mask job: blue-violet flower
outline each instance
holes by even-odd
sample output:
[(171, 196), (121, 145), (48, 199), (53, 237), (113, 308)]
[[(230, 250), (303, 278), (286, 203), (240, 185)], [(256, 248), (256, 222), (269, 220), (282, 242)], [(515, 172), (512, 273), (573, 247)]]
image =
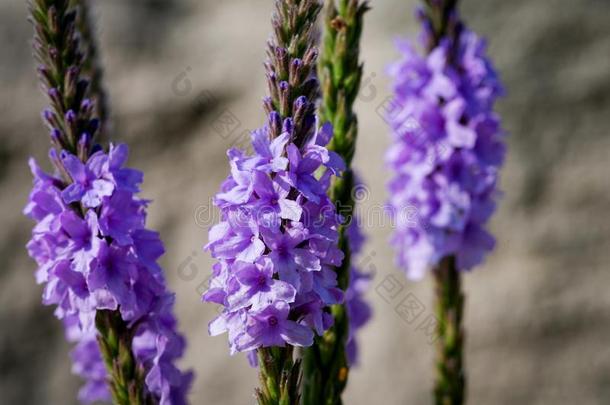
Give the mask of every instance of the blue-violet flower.
[(477, 265), (494, 246), (495, 240), (484, 228), (496, 206), (498, 177), (505, 153), (504, 137), (499, 118), (493, 111), (495, 100), (503, 93), (498, 77), (486, 55), (486, 44), (474, 33), (462, 27), (456, 40), (445, 38), (425, 57), (420, 56), (409, 43), (401, 42), (398, 47), (403, 56), (389, 71), (393, 79), (393, 98), (388, 109), (388, 120), (392, 129), (394, 142), (387, 152), (386, 162), (394, 174), (387, 186), (390, 194), (389, 207), (395, 221), (395, 230), (391, 242), (396, 250), (397, 263), (412, 278), (421, 278), (427, 269), (435, 266), (446, 256), (455, 256), (458, 269), (467, 270)]
[(50, 151), (51, 160), (64, 169), (74, 182), (67, 186), (59, 176), (45, 173), (32, 158), (30, 164), (34, 179), (34, 186), (24, 213), (37, 222), (27, 247), (30, 255), (38, 264), (36, 275), (37, 282), (44, 284), (43, 301), (44, 305), (56, 305), (55, 315), (64, 322), (68, 340), (77, 343), (72, 355), (74, 363), (73, 370), (88, 381), (79, 393), (79, 399), (88, 403), (111, 398), (106, 384), (107, 374), (96, 338), (97, 334), (95, 320), (97, 310), (120, 310), (121, 317), (135, 330), (132, 346), (137, 362), (146, 371), (145, 381), (148, 392), (165, 405), (186, 404), (185, 396), (192, 377), (191, 373), (183, 373), (173, 364), (184, 352), (185, 341), (176, 331), (176, 321), (172, 315), (174, 296), (167, 291), (165, 279), (157, 260), (165, 251), (157, 233), (145, 228), (147, 201), (134, 196), (142, 179), (141, 172), (123, 167), (129, 151), (125, 145), (111, 145), (107, 154), (101, 149), (91, 155), (85, 163), (65, 150), (58, 156), (54, 148)]
[(231, 173), (215, 198), (215, 205), (220, 209), (222, 221), (211, 228), (207, 248), (218, 262), (214, 266), (209, 290), (204, 294), (204, 300), (224, 306), (222, 313), (210, 323), (209, 330), (212, 335), (228, 332), (231, 353), (248, 352), (261, 347), (282, 346), (311, 346), (315, 333), (321, 334), (332, 325), (332, 318), (326, 307), (343, 301), (343, 293), (337, 286), (336, 275), (332, 268), (341, 264), (344, 254), (337, 248), (339, 219), (334, 206), (327, 195), (331, 176), (344, 169), (342, 158), (325, 148), (332, 135), (331, 125), (324, 125), (299, 147), (293, 141), (295, 137), (291, 118), (285, 118), (280, 136), (271, 139), (270, 127), (280, 119), (276, 112), (270, 112), (270, 124), (252, 133), (253, 156), (233, 148), (228, 151)]

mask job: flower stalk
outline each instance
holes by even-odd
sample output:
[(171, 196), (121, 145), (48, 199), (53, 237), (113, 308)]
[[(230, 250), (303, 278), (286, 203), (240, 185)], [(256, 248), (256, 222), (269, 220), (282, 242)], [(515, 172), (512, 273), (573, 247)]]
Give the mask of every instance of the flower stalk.
[(446, 257), (434, 271), (437, 325), (436, 330), (437, 342), (436, 375), (434, 393), (436, 405), (462, 405), (465, 400), (466, 377), (463, 362), (463, 352), (464, 334), (462, 326), (464, 303), (464, 296), (461, 289), (461, 278), (453, 257)]
[[(65, 0), (34, 0), (30, 5), (30, 14), (35, 30), (34, 46), (35, 56), (39, 63), (38, 72), (43, 90), (48, 96), (51, 107), (43, 112), (43, 119), (49, 128), (52, 142), (58, 152), (65, 150), (77, 156), (84, 164), (91, 155), (92, 147), (100, 129), (100, 118), (96, 117), (95, 103), (91, 97), (100, 99), (104, 97), (101, 87), (101, 73), (96, 74), (96, 86), (92, 88), (89, 80), (80, 74), (88, 68), (98, 72), (99, 67), (93, 67), (95, 62), (89, 59), (95, 52), (87, 16), (80, 16), (81, 2)], [(107, 368), (111, 393), (115, 404), (146, 404), (144, 397), (144, 380), (141, 370), (137, 370), (135, 359), (131, 349), (131, 342), (134, 332), (121, 318), (119, 311), (99, 311), (96, 317), (96, 326), (99, 332), (98, 341)], [(63, 176), (67, 186), (72, 183), (71, 175), (67, 174), (62, 162), (58, 159), (52, 162)], [(86, 55), (81, 49), (80, 38), (83, 27), (89, 40), (90, 53)], [(84, 207), (77, 207), (78, 214), (84, 215)]]
[[(462, 322), (464, 306), (464, 296), (461, 289), (461, 275), (457, 267), (455, 256), (445, 256), (433, 271), (435, 286), (435, 309), (437, 317), (436, 336), (436, 362), (434, 396), (436, 405), (462, 405), (465, 400), (466, 377), (463, 365), (463, 353), (464, 333), (462, 327)], [(446, 38), (452, 45), (448, 57), (448, 63), (452, 63), (458, 44), (458, 38), (461, 27), (458, 21), (455, 17), (458, 0), (424, 0), (425, 6), (420, 16), (425, 27), (424, 38), (424, 44), (429, 54)]]
[[(347, 231), (353, 218), (355, 181), (351, 166), (355, 150), (358, 130), (358, 119), (352, 108), (360, 87), (363, 67), (359, 61), (360, 45), (364, 14), (369, 9), (367, 1), (351, 0), (327, 0), (321, 53), (318, 65), (318, 74), (322, 90), (322, 99), (319, 110), (322, 122), (332, 122), (334, 132), (329, 147), (340, 155), (346, 163), (346, 169), (343, 176), (334, 179), (330, 193), (331, 199), (345, 219), (339, 230), (339, 248), (345, 253), (342, 265), (336, 268), (338, 285), (345, 292), (350, 284), (351, 255)], [(350, 333), (350, 324), (345, 302), (332, 306), (334, 325), (322, 336), (317, 338), (313, 346), (304, 350), (304, 376), (303, 405), (325, 404), (333, 405), (342, 403), (341, 396), (347, 384), (349, 366), (346, 351), (346, 346)]]
[[(37, 282), (46, 284), (42, 299), (45, 305), (57, 305), (55, 313), (64, 323), (67, 339), (77, 344), (72, 354), (73, 370), (87, 381), (79, 393), (79, 400), (88, 403), (112, 399), (115, 405), (184, 404), (192, 373), (182, 373), (171, 363), (184, 352), (184, 339), (175, 331), (176, 323), (172, 313), (174, 298), (167, 290), (162, 270), (156, 262), (165, 251), (157, 233), (144, 228), (147, 202), (135, 197), (144, 176), (141, 172), (123, 166), (128, 157), (127, 145), (110, 145), (107, 150), (96, 142), (101, 128), (96, 104), (106, 102), (101, 84), (101, 69), (96, 60), (96, 46), (85, 3), (74, 0), (32, 0), (29, 4), (30, 18), (35, 32), (33, 45), (41, 86), (51, 103), (42, 115), (51, 137), (50, 159), (56, 170), (55, 174), (44, 173), (32, 158), (30, 164), (34, 177), (34, 186), (24, 213), (37, 222), (27, 247), (31, 257), (38, 263)], [(108, 120), (102, 107), (102, 121)]]
[[(455, 256), (445, 256), (433, 271), (435, 283), (435, 309), (437, 317), (436, 337), (436, 362), (434, 396), (436, 405), (462, 405), (465, 400), (466, 377), (463, 365), (463, 353), (464, 333), (462, 327), (462, 322), (464, 306), (464, 298), (461, 288), (461, 275), (456, 265)], [(448, 38), (454, 46), (449, 55), (449, 64), (457, 46), (460, 26), (455, 16), (458, 0), (445, 0), (441, 1), (425, 0), (425, 6), (422, 15), (427, 32), (425, 34), (425, 45), (429, 53), (439, 45), (443, 38)]]
[(98, 310), (96, 316), (96, 327), (99, 333), (97, 339), (102, 357), (108, 371), (110, 389), (114, 405), (152, 405), (156, 402), (144, 390), (144, 383), (145, 373), (142, 367), (138, 365), (133, 355), (132, 342), (134, 335), (134, 329), (128, 327), (122, 319), (118, 311)]
[(440, 41), (446, 37), (451, 37), (455, 32), (455, 25), (456, 21), (451, 18), (457, 9), (458, 0), (423, 0), (424, 5), (421, 16), (423, 20), (427, 36), (425, 42), (426, 47), (429, 52), (439, 45)]
[(211, 336), (228, 332), (231, 353), (247, 352), (252, 365), (258, 358), (261, 386), (255, 393), (260, 405), (300, 404), (301, 361), (295, 359), (295, 347), (310, 347), (316, 335), (321, 336), (334, 323), (329, 307), (344, 301), (343, 291), (338, 288), (335, 267), (341, 266), (344, 254), (338, 247), (339, 235), (339, 216), (328, 192), (332, 179), (346, 169), (342, 157), (326, 147), (334, 134), (329, 123), (319, 124), (316, 109), (319, 86), (315, 70), (317, 59), (315, 23), (322, 6), (317, 0), (277, 0), (272, 18), (273, 34), (268, 44), (265, 66), (269, 94), (263, 101), (268, 120), (265, 126), (252, 132), (252, 155), (233, 147), (228, 152), (232, 172), (223, 183), (214, 203), (220, 208), (222, 220), (210, 229), (207, 249), (216, 260), (209, 288), (202, 299), (224, 306), (222, 313), (208, 325)]
[(300, 394), (299, 391), (301, 374), (300, 365), (300, 360), (293, 360), (293, 347), (289, 346), (286, 348), (273, 347), (267, 348), (261, 348), (257, 351), (259, 368), (260, 388), (256, 389), (255, 394), (259, 405), (290, 405), (299, 403)]
[[(386, 162), (394, 173), (388, 184), (390, 212), (397, 221), (390, 243), (396, 248), (396, 261), (410, 279), (419, 280), (432, 270), (435, 281), (435, 305), (437, 316), (437, 348), (434, 396), (436, 405), (462, 405), (466, 397), (466, 372), (464, 366), (464, 335), (463, 328), (464, 296), (461, 289), (461, 274), (480, 264), (495, 247), (495, 239), (487, 229), (488, 223), (496, 208), (500, 194), (498, 188), (500, 170), (505, 158), (506, 144), (500, 118), (494, 111), (495, 102), (504, 92), (499, 78), (487, 53), (485, 41), (463, 23), (457, 9), (458, 0), (424, 0), (416, 15), (423, 28), (419, 40), (426, 53), (421, 56), (410, 42), (398, 42), (401, 59), (389, 67), (389, 72), (393, 79), (393, 98), (387, 109), (387, 120), (392, 130), (393, 142), (386, 155)], [(413, 214), (405, 216), (405, 210)]]
[[(297, 147), (301, 147), (309, 141), (315, 124), (315, 100), (319, 93), (319, 85), (314, 75), (315, 67), (318, 51), (314, 46), (315, 25), (321, 6), (317, 0), (276, 0), (274, 13), (272, 17), (273, 35), (268, 44), (267, 54), (268, 58), (265, 64), (269, 95), (265, 100), (264, 105), (267, 114), (271, 116), (277, 115), (278, 119), (270, 121), (271, 139), (277, 138), (285, 128), (280, 123), (288, 119), (292, 120), (292, 141)], [(257, 350), (261, 388), (257, 389), (255, 394), (259, 405), (296, 405), (300, 403), (302, 373), (300, 360), (293, 360), (294, 348), (290, 344), (285, 347), (261, 348)]]

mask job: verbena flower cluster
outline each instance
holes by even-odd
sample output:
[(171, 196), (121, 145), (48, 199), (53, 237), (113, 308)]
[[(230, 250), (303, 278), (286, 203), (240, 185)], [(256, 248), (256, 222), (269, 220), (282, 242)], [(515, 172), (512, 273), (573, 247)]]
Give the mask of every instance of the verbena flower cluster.
[[(332, 267), (341, 265), (344, 255), (337, 246), (339, 218), (327, 192), (331, 178), (345, 168), (341, 158), (325, 148), (333, 134), (332, 127), (327, 124), (316, 130), (312, 137), (301, 146), (291, 142), (294, 138), (292, 119), (287, 117), (282, 124), (278, 113), (272, 111), (269, 116), (269, 125), (252, 133), (253, 156), (232, 148), (228, 152), (232, 172), (215, 198), (215, 205), (220, 208), (222, 221), (210, 229), (207, 248), (218, 262), (214, 265), (210, 288), (204, 295), (204, 300), (222, 305), (223, 312), (210, 323), (209, 330), (212, 335), (228, 332), (231, 353), (249, 351), (262, 347), (293, 345), (298, 346), (312, 346), (315, 331), (319, 336), (332, 325), (333, 319), (326, 309), (328, 305), (342, 303), (343, 293), (337, 286), (336, 274)], [(270, 128), (282, 128), (278, 137), (271, 139)]]
[(445, 256), (455, 255), (457, 267), (461, 270), (470, 269), (481, 262), (486, 254), (494, 247), (495, 240), (484, 228), (496, 206), (498, 174), (506, 152), (499, 118), (493, 111), (494, 104), (502, 89), (495, 71), (487, 57), (485, 42), (463, 27), (456, 40), (445, 38), (425, 57), (420, 56), (409, 43), (399, 43), (402, 59), (389, 69), (394, 81), (394, 95), (387, 117), (393, 132), (394, 143), (387, 152), (386, 161), (394, 175), (388, 185), (390, 195), (389, 206), (395, 221), (396, 229), (391, 241), (397, 252), (397, 263), (413, 278), (421, 278), (426, 270), (435, 265)]
[[(345, 294), (345, 303), (347, 311), (349, 324), (349, 332), (348, 339), (346, 343), (346, 352), (348, 363), (352, 366), (357, 365), (359, 357), (359, 346), (356, 337), (358, 332), (370, 319), (372, 315), (372, 310), (370, 304), (365, 300), (364, 295), (369, 288), (371, 280), (374, 274), (365, 272), (360, 266), (360, 259), (366, 238), (362, 231), (359, 217), (354, 217), (349, 224), (347, 231), (347, 238), (349, 243), (350, 259), (350, 272), (349, 285)], [(360, 187), (360, 182), (356, 180), (356, 187)]]
[(89, 381), (80, 392), (80, 400), (87, 402), (109, 399), (109, 392), (106, 386), (107, 373), (96, 340), (95, 318), (97, 310), (119, 310), (123, 320), (136, 329), (132, 345), (136, 359), (146, 372), (146, 389), (163, 404), (183, 404), (192, 374), (179, 371), (173, 363), (182, 355), (185, 344), (183, 339), (176, 331), (176, 322), (172, 314), (174, 296), (167, 291), (163, 272), (156, 260), (165, 252), (157, 233), (145, 228), (147, 201), (135, 197), (144, 176), (141, 172), (123, 167), (129, 154), (126, 145), (111, 145), (108, 152), (98, 150), (84, 162), (74, 155), (64, 150), (58, 154), (54, 148), (50, 152), (51, 160), (69, 182), (56, 175), (47, 174), (31, 159), (30, 164), (34, 178), (34, 186), (24, 213), (37, 222), (27, 247), (30, 255), (38, 264), (36, 275), (37, 282), (44, 285), (43, 304), (56, 306), (55, 315), (65, 323), (68, 340), (78, 343), (73, 353), (74, 371)]

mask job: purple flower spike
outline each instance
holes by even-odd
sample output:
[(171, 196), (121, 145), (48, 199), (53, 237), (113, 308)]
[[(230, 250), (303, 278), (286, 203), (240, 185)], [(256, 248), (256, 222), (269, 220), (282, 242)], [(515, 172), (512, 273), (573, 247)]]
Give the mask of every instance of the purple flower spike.
[(86, 383), (79, 393), (79, 400), (84, 403), (103, 402), (126, 403), (184, 404), (192, 374), (179, 371), (174, 365), (184, 350), (184, 339), (178, 334), (173, 312), (173, 296), (168, 292), (162, 271), (157, 262), (164, 250), (157, 234), (144, 228), (147, 202), (135, 196), (144, 177), (140, 171), (125, 167), (128, 155), (127, 145), (111, 145), (107, 150), (96, 141), (107, 126), (108, 108), (102, 84), (102, 73), (97, 56), (97, 47), (87, 2), (33, 0), (28, 2), (31, 22), (34, 26), (34, 54), (39, 63), (38, 72), (41, 86), (49, 100), (41, 118), (50, 131), (52, 148), (48, 155), (55, 170), (54, 175), (45, 174), (31, 158), (30, 165), (34, 178), (34, 186), (24, 213), (36, 222), (27, 250), (37, 264), (36, 281), (43, 285), (43, 304), (55, 306), (55, 315), (64, 322), (67, 339), (76, 344), (73, 353), (73, 371), (85, 379)]
[[(157, 234), (145, 228), (145, 203), (133, 194), (134, 186), (141, 181), (141, 172), (123, 167), (128, 153), (126, 145), (110, 147), (110, 153), (98, 152), (91, 156), (86, 164), (67, 151), (61, 153), (61, 162), (75, 182), (66, 188), (61, 180), (42, 171), (32, 159), (30, 163), (34, 177), (34, 186), (24, 213), (37, 222), (28, 246), (29, 253), (38, 263), (37, 281), (44, 284), (43, 302), (47, 305), (57, 305), (55, 315), (64, 321), (68, 338), (77, 344), (72, 355), (74, 363), (73, 370), (88, 381), (79, 394), (79, 400), (89, 403), (108, 399), (107, 374), (96, 338), (95, 317), (98, 310), (120, 310), (123, 321), (132, 324), (139, 323), (133, 345), (136, 359), (146, 371), (147, 393), (159, 399), (159, 404), (184, 404), (192, 373), (181, 373), (173, 364), (184, 350), (184, 340), (175, 330), (175, 321), (172, 314), (173, 296), (166, 291), (165, 281), (157, 260), (163, 253), (163, 245)], [(72, 203), (89, 208), (83, 217), (71, 207)]]
[(398, 44), (403, 58), (389, 68), (394, 82), (394, 96), (389, 108), (387, 117), (393, 133), (394, 143), (387, 152), (386, 162), (395, 175), (388, 184), (390, 211), (395, 220), (396, 229), (391, 241), (397, 252), (397, 262), (411, 278), (421, 278), (427, 270), (438, 265), (444, 257), (455, 256), (458, 270), (468, 270), (481, 263), (494, 246), (494, 239), (484, 228), (496, 205), (498, 176), (505, 154), (504, 134), (500, 127), (499, 117), (493, 112), (494, 102), (503, 93), (498, 77), (485, 53), (485, 43), (472, 32), (460, 26), (455, 37), (446, 37), (423, 58), (408, 44)]
[[(232, 352), (241, 351), (247, 352), (262, 347), (291, 345), (306, 346), (313, 344), (313, 329), (320, 335), (332, 325), (332, 318), (324, 312), (327, 306), (343, 301), (343, 294), (337, 287), (336, 276), (329, 266), (339, 266), (344, 255), (337, 247), (339, 219), (327, 194), (329, 183), (326, 178), (343, 167), (339, 159), (325, 148), (330, 138), (325, 129), (312, 134), (311, 141), (300, 147), (291, 141), (293, 137), (291, 119), (285, 119), (282, 134), (272, 140), (269, 127), (252, 132), (254, 155), (250, 157), (237, 150), (230, 151), (231, 173), (216, 198), (223, 220), (209, 231), (209, 242), (206, 247), (218, 261), (210, 283), (210, 288), (203, 296), (203, 300), (223, 305), (223, 313), (210, 324), (210, 333), (215, 334), (228, 332)], [(326, 173), (322, 178), (315, 176), (321, 167)]]

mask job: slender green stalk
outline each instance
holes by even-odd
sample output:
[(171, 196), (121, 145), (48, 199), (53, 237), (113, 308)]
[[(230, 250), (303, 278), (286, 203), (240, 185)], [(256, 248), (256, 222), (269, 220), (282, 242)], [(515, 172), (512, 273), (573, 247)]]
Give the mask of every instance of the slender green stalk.
[[(462, 325), (464, 298), (461, 288), (461, 274), (457, 268), (454, 257), (445, 257), (434, 270), (435, 286), (435, 306), (438, 323), (436, 333), (437, 339), (436, 370), (434, 396), (436, 405), (462, 405), (465, 401), (465, 391), (466, 381), (465, 370), (463, 366), (463, 348), (464, 336)], [(424, 0), (424, 13), (428, 23), (427, 49), (430, 53), (440, 42), (444, 38), (451, 38), (456, 44), (459, 31), (458, 21), (454, 18), (450, 18), (457, 8), (458, 0)]]
[(260, 388), (256, 388), (255, 395), (259, 405), (293, 405), (299, 403), (299, 391), (301, 371), (300, 360), (293, 361), (293, 347), (289, 346), (286, 348), (275, 347), (258, 349), (258, 353)]
[[(314, 73), (318, 52), (314, 45), (315, 41), (316, 21), (322, 7), (318, 0), (275, 0), (275, 9), (272, 19), (273, 34), (268, 44), (267, 52), (268, 56), (265, 66), (269, 95), (264, 102), (264, 108), (270, 117), (277, 114), (279, 121), (270, 123), (271, 138), (280, 136), (282, 125), (288, 118), (293, 128), (293, 142), (299, 147), (305, 145), (314, 132), (316, 99), (319, 93), (319, 85)], [(274, 347), (258, 349), (260, 387), (254, 392), (259, 405), (298, 405), (300, 401), (301, 369), (301, 360), (294, 360), (294, 346), (287, 345), (286, 347)]]
[(109, 384), (114, 405), (151, 405), (155, 403), (152, 397), (146, 394), (144, 388), (144, 371), (142, 367), (138, 366), (132, 351), (132, 342), (135, 328), (129, 328), (122, 319), (118, 311), (98, 310), (96, 316), (96, 327), (99, 333), (97, 339), (104, 362), (109, 373)]
[(432, 31), (431, 35), (428, 39), (427, 49), (430, 51), (435, 48), (443, 37), (450, 35), (452, 35), (453, 28), (451, 24), (450, 17), (451, 14), (457, 7), (458, 0), (423, 0), (425, 8), (424, 9)]
[[(349, 241), (347, 239), (347, 228), (353, 216), (354, 200), (353, 196), (354, 180), (351, 164), (354, 154), (359, 122), (352, 108), (359, 91), (362, 74), (362, 66), (359, 61), (360, 45), (364, 14), (368, 9), (368, 2), (359, 0), (327, 0), (323, 46), (318, 65), (318, 73), (322, 89), (322, 101), (320, 107), (321, 122), (331, 122), (335, 131), (329, 147), (342, 156), (346, 163), (347, 169), (343, 177), (335, 179), (330, 191), (331, 197), (346, 221), (339, 230), (339, 245), (345, 256), (341, 267), (337, 268), (338, 286), (344, 291), (349, 287), (350, 255)], [(349, 324), (346, 306), (336, 305), (331, 309), (335, 324), (321, 337), (317, 338), (313, 346), (304, 350), (303, 359), (304, 370), (303, 405), (337, 405), (342, 404), (341, 396), (347, 384), (349, 368), (346, 356), (345, 347), (349, 334)]]
[(434, 392), (436, 405), (460, 405), (465, 403), (465, 388), (466, 380), (463, 362), (463, 351), (464, 333), (462, 327), (464, 297), (461, 288), (461, 279), (460, 274), (455, 265), (454, 257), (449, 257), (444, 259), (434, 271), (435, 282), (437, 327), (437, 344), (436, 378)]
[[(92, 144), (100, 128), (100, 120), (96, 115), (95, 100), (100, 101), (104, 97), (101, 91), (101, 73), (96, 73), (98, 82), (92, 86), (91, 79), (85, 74), (88, 70), (92, 75), (99, 67), (94, 69), (91, 57), (95, 56), (92, 26), (88, 26), (89, 19), (80, 16), (82, 2), (75, 0), (32, 0), (29, 6), (30, 18), (35, 30), (34, 45), (35, 57), (39, 63), (38, 72), (42, 87), (49, 99), (50, 105), (43, 115), (44, 120), (51, 132), (51, 140), (57, 151), (66, 150), (76, 155), (83, 161), (88, 160), (91, 150)], [(152, 399), (146, 399), (143, 373), (137, 366), (130, 346), (137, 326), (130, 327), (121, 319), (120, 311), (115, 311), (99, 311), (96, 315), (96, 326), (99, 332), (98, 341), (108, 372), (109, 385), (115, 405), (153, 404)], [(59, 161), (54, 161), (67, 184), (73, 182)], [(89, 53), (83, 53), (81, 40), (84, 37)], [(77, 213), (84, 214), (85, 207), (74, 206)]]

